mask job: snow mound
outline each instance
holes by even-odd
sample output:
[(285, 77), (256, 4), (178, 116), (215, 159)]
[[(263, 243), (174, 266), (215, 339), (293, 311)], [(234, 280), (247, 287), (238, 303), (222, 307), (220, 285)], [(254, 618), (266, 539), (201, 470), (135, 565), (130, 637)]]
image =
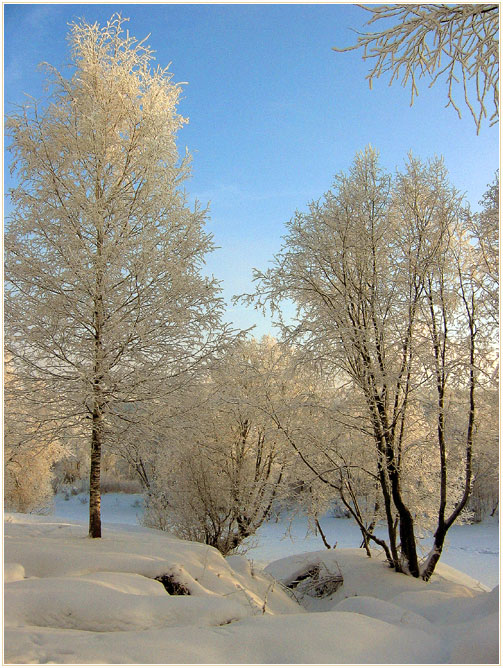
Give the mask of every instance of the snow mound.
[(56, 577), (24, 580), (5, 592), (5, 606), (10, 611), (5, 626), (36, 626), (99, 632), (141, 630), (191, 625), (196, 623), (204, 625), (221, 625), (246, 616), (248, 612), (242, 600), (217, 596), (209, 607), (207, 598), (200, 596), (169, 596), (161, 583), (143, 576), (126, 573), (97, 573), (89, 576)]
[(433, 623), (453, 624), (466, 622), (478, 617), (483, 617), (498, 611), (499, 601), (499, 587), (495, 587), (492, 592), (476, 593), (472, 590), (465, 588), (461, 596), (459, 589), (454, 588), (450, 591), (437, 591), (433, 590), (403, 593), (393, 597), (393, 602), (401, 606), (406, 601), (408, 608), (425, 617)]
[[(165, 533), (136, 526), (105, 525), (103, 539), (88, 539), (86, 523), (12, 514), (6, 516), (4, 545), (5, 561), (5, 622), (4, 659), (6, 663), (134, 664), (233, 663), (449, 663), (493, 661), (498, 652), (498, 593), (468, 587), (466, 576), (449, 573), (427, 584), (393, 572), (379, 559), (368, 559), (362, 550), (333, 550), (296, 555), (270, 565), (266, 574), (240, 555), (224, 559), (218, 551), (206, 545), (179, 540)], [(322, 599), (307, 596), (302, 608), (282, 584), (314, 564), (323, 564), (324, 572), (343, 574), (343, 585)]]
[(24, 579), (25, 575), (24, 567), (18, 563), (4, 563), (4, 583), (19, 581)]
[(428, 633), (433, 633), (432, 624), (424, 617), (415, 613), (408, 609), (389, 602), (366, 596), (356, 596), (346, 599), (335, 605), (333, 609), (337, 611), (353, 612), (386, 622), (392, 624), (419, 629)]
[(313, 564), (320, 563), (330, 572), (341, 573), (344, 583), (334, 594), (322, 601), (313, 598), (305, 597), (303, 604), (306, 608), (320, 610), (333, 609), (334, 605), (343, 599), (354, 596), (367, 596), (388, 602), (404, 592), (425, 592), (427, 598), (432, 591), (449, 593), (454, 596), (471, 597), (489, 590), (486, 586), (453, 568), (439, 564), (431, 580), (427, 585), (421, 580), (397, 573), (389, 567), (382, 556), (375, 551), (371, 560), (362, 549), (332, 549), (295, 555), (272, 562), (264, 569), (276, 579), (285, 584), (295, 580), (299, 573), (309, 569)]
[(119, 639), (115, 633), (90, 634), (80, 631), (48, 629), (42, 634), (39, 629), (13, 629), (6, 636), (9, 660), (18, 663), (70, 663), (103, 664), (115, 663), (164, 664), (218, 664), (343, 663), (421, 663), (447, 662), (448, 655), (442, 647), (441, 641), (416, 630), (403, 629), (356, 614), (331, 612), (309, 619), (310, 615), (258, 616), (220, 627), (195, 626), (149, 630), (138, 632), (122, 632)]
[(450, 633), (445, 633), (450, 643), (450, 656), (449, 663), (460, 664), (474, 664), (478, 663), (495, 664), (500, 664), (498, 646), (495, 640), (499, 633), (500, 626), (499, 615), (497, 611), (483, 617), (476, 617), (468, 622), (450, 627)]
[[(39, 598), (43, 600), (53, 585), (51, 596), (55, 601), (71, 595), (82, 599), (82, 603), (105, 599), (105, 605), (113, 600), (111, 607), (127, 605), (126, 600), (134, 596), (149, 597), (153, 606), (159, 596), (166, 602), (170, 598), (162, 584), (154, 578), (168, 575), (189, 590), (191, 597), (174, 597), (179, 606), (197, 605), (186, 600), (196, 597), (222, 597), (228, 603), (234, 617), (236, 600), (241, 610), (240, 618), (262, 609), (267, 592), (266, 614), (299, 612), (299, 607), (282, 587), (274, 583), (271, 577), (259, 571), (246, 573), (236, 572), (217, 550), (207, 545), (181, 540), (163, 532), (137, 527), (106, 528), (102, 539), (94, 540), (87, 537), (87, 529), (84, 524), (75, 522), (60, 522), (41, 517), (28, 517), (24, 524), (18, 516), (6, 525), (5, 540), (5, 561), (22, 563), (27, 580), (18, 584), (16, 597), (33, 600), (33, 605)], [(71, 628), (76, 628), (74, 619)]]

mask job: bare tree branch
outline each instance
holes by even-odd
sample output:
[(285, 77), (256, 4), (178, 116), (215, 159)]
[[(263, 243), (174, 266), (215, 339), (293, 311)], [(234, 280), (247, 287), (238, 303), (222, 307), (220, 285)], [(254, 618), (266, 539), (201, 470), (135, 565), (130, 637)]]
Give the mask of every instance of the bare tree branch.
[(433, 4), (398, 4), (392, 5), (360, 6), (372, 15), (366, 26), (381, 20), (393, 20), (393, 25), (380, 31), (360, 33), (355, 45), (341, 49), (333, 48), (340, 53), (363, 48), (363, 59), (373, 61), (373, 66), (366, 77), (371, 88), (373, 80), (390, 73), (390, 86), (396, 79), (404, 87), (411, 87), (411, 106), (418, 93), (418, 80), (426, 76), (431, 87), (441, 78), (446, 77), (448, 106), (452, 106), (461, 118), (461, 111), (455, 99), (455, 89), (461, 85), (464, 102), (472, 115), (478, 134), (483, 120), (488, 116), (486, 101), (492, 102), (494, 109), (489, 118), (490, 125), (497, 124), (499, 116), (499, 4), (461, 4), (457, 5)]

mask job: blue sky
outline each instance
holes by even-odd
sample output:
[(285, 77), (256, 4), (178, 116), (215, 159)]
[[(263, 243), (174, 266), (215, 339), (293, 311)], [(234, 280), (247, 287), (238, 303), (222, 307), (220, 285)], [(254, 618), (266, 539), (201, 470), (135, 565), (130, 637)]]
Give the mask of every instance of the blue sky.
[[(138, 38), (147, 36), (161, 66), (169, 63), (176, 82), (188, 82), (178, 111), (191, 121), (177, 136), (181, 151), (187, 146), (193, 157), (193, 175), (186, 185), (191, 197), (210, 204), (209, 230), (220, 248), (208, 258), (207, 269), (223, 282), (223, 293), (228, 302), (233, 294), (252, 291), (252, 267), (264, 269), (280, 247), (285, 222), (330, 188), (335, 174), (348, 169), (356, 153), (370, 143), (380, 151), (382, 165), (391, 170), (402, 166), (409, 150), (423, 159), (443, 155), (453, 185), (465, 194), (474, 209), (499, 165), (499, 128), (484, 126), (478, 137), (468, 110), (460, 121), (452, 108), (446, 109), (446, 88), (440, 81), (431, 89), (424, 82), (413, 107), (409, 106), (411, 92), (381, 79), (370, 90), (365, 77), (368, 69), (359, 52), (335, 53), (331, 47), (352, 45), (356, 30), (362, 30), (368, 13), (354, 5), (346, 4), (4, 4), (4, 110), (8, 114), (12, 104), (22, 103), (24, 92), (39, 98), (43, 93), (43, 75), (36, 66), (44, 60), (60, 68), (69, 61), (66, 37), (69, 22), (82, 17), (91, 22), (104, 23), (116, 11), (129, 18), (129, 31)], [(255, 336), (271, 331), (270, 321), (251, 308), (229, 305), (227, 318), (243, 329), (256, 324)]]

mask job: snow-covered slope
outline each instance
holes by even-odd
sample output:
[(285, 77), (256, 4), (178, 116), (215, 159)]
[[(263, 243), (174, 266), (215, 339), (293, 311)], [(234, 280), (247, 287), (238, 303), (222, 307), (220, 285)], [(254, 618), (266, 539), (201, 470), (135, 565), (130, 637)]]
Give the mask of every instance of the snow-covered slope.
[[(368, 560), (362, 550), (328, 550), (285, 558), (268, 566), (268, 574), (254, 568), (243, 556), (224, 558), (214, 549), (201, 544), (181, 541), (164, 533), (133, 526), (105, 524), (103, 540), (88, 539), (85, 522), (11, 514), (5, 520), (5, 662), (10, 663), (398, 663), (498, 662), (498, 595), (452, 569), (444, 569), (428, 584), (392, 572), (378, 559)], [(286, 581), (322, 559), (330, 571), (340, 571), (345, 581), (329, 598), (297, 601), (274, 578)], [(169, 594), (157, 576), (183, 587), (190, 595)]]
[[(282, 583), (288, 583), (321, 562), (328, 573), (342, 574), (345, 583), (328, 598), (314, 598), (307, 595), (302, 598), (303, 606), (312, 611), (322, 611), (354, 613), (395, 626), (404, 631), (413, 632), (431, 649), (436, 648), (435, 663), (498, 663), (499, 609), (499, 586), (492, 590), (474, 579), (449, 566), (439, 563), (430, 583), (393, 572), (380, 558), (368, 559), (362, 549), (336, 549), (302, 554), (284, 558), (270, 564), (265, 570)], [(406, 643), (405, 633), (397, 642)], [(411, 657), (406, 663), (417, 661)]]

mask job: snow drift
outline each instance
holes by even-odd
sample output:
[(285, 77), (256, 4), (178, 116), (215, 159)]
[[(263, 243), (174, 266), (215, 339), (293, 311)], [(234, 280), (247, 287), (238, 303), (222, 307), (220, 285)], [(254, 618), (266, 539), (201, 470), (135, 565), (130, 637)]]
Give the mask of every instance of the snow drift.
[[(109, 525), (102, 540), (89, 540), (85, 523), (9, 513), (5, 520), (5, 662), (10, 663), (447, 663), (498, 663), (498, 589), (492, 591), (453, 569), (441, 567), (429, 584), (391, 572), (379, 558), (369, 560), (362, 550), (327, 550), (289, 557), (270, 564), (266, 572), (257, 569), (241, 555), (224, 559), (214, 548), (174, 538), (164, 533), (135, 526)], [(283, 586), (314, 564), (322, 565), (326, 572), (338, 572), (344, 581), (334, 592), (321, 598), (296, 595)], [(170, 583), (181, 586), (172, 590)]]

